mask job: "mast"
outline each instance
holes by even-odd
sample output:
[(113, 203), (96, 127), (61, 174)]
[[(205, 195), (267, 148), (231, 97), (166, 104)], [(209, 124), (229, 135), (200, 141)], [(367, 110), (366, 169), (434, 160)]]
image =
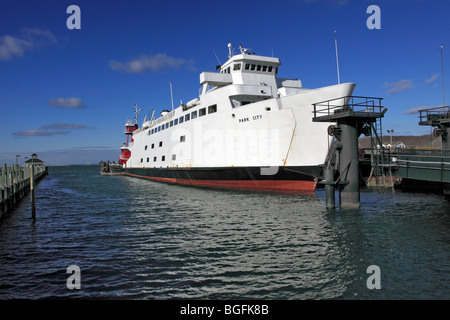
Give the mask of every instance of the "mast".
[(334, 31), (335, 39), (335, 44), (336, 56), (337, 68), (338, 84), (340, 84), (339, 66), (338, 57), (337, 39), (336, 35), (336, 31)]
[(172, 82), (170, 82), (170, 86), (171, 98), (172, 112), (174, 107), (173, 102), (173, 97), (172, 86)]
[(137, 125), (138, 121), (138, 114), (141, 110), (142, 112), (142, 109), (138, 109), (138, 107), (136, 103), (134, 106), (135, 108), (134, 114), (135, 112), (135, 122)]

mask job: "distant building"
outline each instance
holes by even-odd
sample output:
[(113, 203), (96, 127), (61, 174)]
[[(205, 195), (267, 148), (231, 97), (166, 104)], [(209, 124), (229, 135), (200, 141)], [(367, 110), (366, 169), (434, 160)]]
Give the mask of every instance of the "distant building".
[(400, 149), (406, 148), (406, 145), (402, 142), (401, 141), (399, 142), (395, 145), (395, 148)]
[(38, 166), (36, 165), (43, 166), (45, 162), (39, 159), (37, 154), (35, 153), (33, 153), (30, 159), (26, 160), (24, 164), (27, 166), (32, 166), (30, 165)]

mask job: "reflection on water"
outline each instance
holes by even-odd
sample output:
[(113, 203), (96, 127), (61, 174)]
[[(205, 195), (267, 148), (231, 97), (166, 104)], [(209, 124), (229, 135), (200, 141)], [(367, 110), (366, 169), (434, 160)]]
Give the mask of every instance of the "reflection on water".
[[(59, 297), (144, 299), (447, 299), (449, 292), (449, 226), (448, 201), (437, 195), (399, 193), (378, 193), (362, 192), (361, 197), (362, 209), (326, 211), (324, 204), (324, 191), (297, 195), (209, 189), (173, 185), (120, 176), (101, 177), (96, 166), (88, 167), (50, 167), (50, 173), (37, 187), (37, 222), (32, 224), (29, 199), (24, 199), (14, 213), (6, 217), (0, 224), (0, 299), (23, 298), (29, 299)], [(66, 288), (67, 267), (73, 264), (80, 266), (82, 278), (82, 290), (72, 291)], [(366, 268), (371, 265), (380, 266), (382, 290), (368, 290)]]

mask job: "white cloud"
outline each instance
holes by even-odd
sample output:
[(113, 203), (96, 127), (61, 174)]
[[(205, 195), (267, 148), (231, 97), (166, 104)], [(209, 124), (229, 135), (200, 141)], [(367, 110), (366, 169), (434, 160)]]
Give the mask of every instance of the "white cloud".
[(86, 106), (85, 106), (80, 98), (72, 97), (70, 98), (56, 98), (58, 99), (53, 98), (48, 101), (48, 105), (52, 107), (59, 108), (79, 109), (86, 108)]
[(443, 105), (440, 105), (436, 106), (422, 106), (411, 108), (403, 112), (403, 114), (415, 114), (419, 113), (420, 110), (432, 109), (436, 108), (443, 107)]
[(146, 55), (142, 55), (135, 59), (131, 60), (127, 62), (120, 62), (113, 60), (110, 61), (109, 64), (110, 69), (120, 71), (131, 74), (140, 73), (147, 71), (151, 71), (156, 72), (163, 69), (170, 68), (177, 68), (183, 66), (192, 67), (192, 61), (184, 59), (178, 58), (173, 58), (164, 53), (160, 53), (152, 56)]
[(24, 52), (49, 44), (56, 43), (56, 39), (54, 35), (49, 31), (36, 28), (25, 28), (21, 30), (19, 37), (15, 37), (8, 35), (0, 36), (0, 60), (6, 61), (10, 60), (14, 57), (20, 57), (24, 56)]
[(425, 82), (427, 83), (431, 83), (433, 82), (438, 78), (439, 74), (436, 74), (431, 77), (426, 79)]
[(42, 129), (49, 130), (53, 130), (51, 129), (58, 130), (71, 130), (76, 129), (74, 130), (91, 129), (95, 129), (95, 127), (89, 127), (85, 125), (79, 124), (58, 123), (57, 123), (54, 123), (50, 124), (42, 126)]
[(389, 94), (396, 94), (403, 91), (409, 90), (413, 88), (413, 81), (408, 79), (409, 80), (401, 80), (393, 83), (385, 82), (383, 85), (383, 87), (390, 88), (388, 91)]
[(66, 135), (71, 132), (67, 131), (53, 131), (37, 129), (33, 129), (35, 130), (26, 130), (22, 131), (14, 132), (11, 134), (17, 137), (21, 137), (40, 136), (47, 136), (62, 135)]
[(44, 125), (39, 129), (28, 130), (13, 132), (12, 135), (16, 137), (20, 137), (25, 138), (23, 137), (42, 136), (46, 136), (44, 137), (59, 135), (66, 135), (72, 132), (67, 130), (78, 130), (91, 129), (95, 131), (96, 127), (89, 127), (85, 125), (80, 124), (58, 123), (51, 123), (53, 124)]

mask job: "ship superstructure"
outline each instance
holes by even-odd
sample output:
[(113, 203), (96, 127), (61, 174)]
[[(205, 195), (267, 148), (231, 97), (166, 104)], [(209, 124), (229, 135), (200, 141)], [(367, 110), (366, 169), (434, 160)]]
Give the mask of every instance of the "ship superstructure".
[(169, 182), (212, 187), (275, 190), (310, 191), (315, 189), (320, 171), (320, 165), (324, 163), (328, 153), (331, 140), (327, 133), (328, 124), (312, 121), (313, 103), (351, 96), (355, 86), (353, 82), (312, 89), (303, 89), (301, 80), (279, 78), (277, 74), (282, 62), (277, 58), (252, 54), (250, 50), (240, 47), (240, 53), (234, 54), (229, 44), (229, 59), (214, 72), (201, 72), (199, 96), (171, 111), (164, 110), (159, 118), (145, 121), (139, 129), (136, 123), (126, 123), (127, 143), (123, 146), (120, 161), (128, 175)]

